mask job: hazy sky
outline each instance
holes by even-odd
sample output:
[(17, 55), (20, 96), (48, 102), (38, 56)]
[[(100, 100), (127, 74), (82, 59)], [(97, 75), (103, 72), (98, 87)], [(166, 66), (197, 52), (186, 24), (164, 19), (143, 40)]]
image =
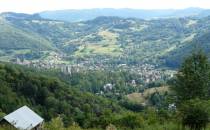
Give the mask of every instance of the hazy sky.
[(0, 0), (0, 12), (6, 12), (10, 11), (17, 12), (31, 13), (43, 11), (48, 10), (72, 9), (80, 9), (99, 8), (128, 8), (149, 9), (172, 9), (170, 8), (177, 9), (191, 7), (193, 7), (210, 8), (210, 0)]

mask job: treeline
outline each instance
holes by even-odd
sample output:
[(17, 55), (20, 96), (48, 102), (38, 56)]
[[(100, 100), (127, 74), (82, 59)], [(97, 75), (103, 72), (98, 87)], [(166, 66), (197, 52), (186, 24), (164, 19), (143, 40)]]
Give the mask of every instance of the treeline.
[[(130, 102), (123, 97), (119, 102), (112, 98), (107, 99), (107, 98), (101, 96), (97, 96), (87, 92), (85, 90), (82, 92), (80, 87), (76, 87), (76, 85), (67, 83), (62, 81), (54, 76), (49, 76), (49, 75), (33, 69), (4, 63), (0, 63), (0, 118), (7, 114), (15, 110), (24, 105), (27, 105), (45, 119), (45, 129), (50, 129), (59, 127), (60, 130), (65, 129), (77, 127), (81, 129), (88, 129), (92, 128), (99, 129), (104, 129), (112, 124), (114, 128), (115, 127), (127, 130), (140, 128), (153, 122), (162, 122), (159, 118), (158, 113), (153, 109), (149, 109), (143, 113), (138, 112), (144, 110), (142, 106)], [(84, 82), (83, 86), (85, 89), (86, 85)], [(98, 75), (95, 75), (96, 81)]]
[(120, 106), (113, 102), (101, 97), (92, 95), (92, 94), (85, 92), (81, 92), (71, 87), (58, 79), (33, 72), (33, 70), (25, 69), (18, 67), (13, 66), (15, 65), (3, 64), (1, 62), (0, 67), (0, 110), (4, 113), (9, 113), (24, 105), (28, 105), (41, 115), (47, 121), (58, 116), (62, 117), (64, 124), (67, 125), (77, 122), (80, 126), (85, 127), (92, 127), (100, 125), (98, 122), (100, 120), (107, 117), (108, 113), (119, 114), (124, 111)]
[[(14, 110), (23, 105), (27, 105), (44, 117), (46, 122), (44, 128), (47, 130), (77, 130), (85, 129), (100, 130), (104, 129), (111, 130), (161, 130), (165, 129), (170, 130), (201, 130), (206, 128), (210, 128), (209, 124), (210, 112), (210, 92), (209, 94), (210, 86), (210, 64), (207, 57), (200, 51), (193, 54), (187, 58), (178, 72), (174, 79), (170, 81), (171, 91), (164, 97), (155, 98), (157, 95), (151, 97), (155, 105), (156, 99), (165, 100), (164, 105), (156, 107), (148, 106), (142, 107), (125, 100), (123, 101), (118, 101), (111, 98), (109, 99), (86, 92), (87, 90), (80, 91), (82, 87), (85, 87), (85, 83), (79, 87), (75, 86), (79, 84), (72, 84), (73, 76), (69, 83), (64, 82), (53, 76), (47, 76), (43, 74), (39, 74), (33, 70), (7, 64), (0, 64), (0, 80), (1, 84), (0, 95), (0, 110), (1, 108), (0, 117)], [(6, 130), (2, 126), (1, 130)], [(96, 81), (98, 75), (96, 75)]]
[(201, 130), (206, 128), (209, 122), (210, 114), (210, 82), (210, 64), (206, 55), (201, 51), (197, 51), (192, 53), (192, 55), (185, 59), (185, 60), (178, 72), (173, 84), (172, 90), (174, 90), (175, 94), (175, 99), (177, 107), (178, 112), (180, 113), (180, 117), (182, 125), (186, 126), (192, 130)]
[[(76, 72), (72, 71), (71, 75), (66, 75), (62, 73), (59, 73), (58, 76), (61, 79), (68, 82), (68, 83), (82, 91), (87, 91), (93, 93), (98, 93), (102, 91), (105, 93), (119, 93), (124, 95), (130, 93), (138, 91), (140, 91), (140, 85), (143, 85), (143, 81), (141, 80), (137, 74), (131, 74), (130, 72), (122, 71), (111, 71), (95, 70), (97, 71), (92, 70), (94, 71)], [(111, 84), (113, 86), (112, 89), (107, 90), (103, 87), (107, 84)], [(135, 87), (132, 83), (132, 80), (135, 80)]]

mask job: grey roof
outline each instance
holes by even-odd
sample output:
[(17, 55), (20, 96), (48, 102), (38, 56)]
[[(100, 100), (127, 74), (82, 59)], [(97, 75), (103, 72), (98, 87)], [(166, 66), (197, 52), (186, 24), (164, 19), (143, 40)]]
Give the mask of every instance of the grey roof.
[(16, 128), (20, 130), (30, 130), (39, 124), (43, 122), (43, 118), (42, 118), (34, 112), (29, 108), (26, 106), (24, 106), (20, 108), (15, 111), (4, 117), (5, 120), (7, 121)]

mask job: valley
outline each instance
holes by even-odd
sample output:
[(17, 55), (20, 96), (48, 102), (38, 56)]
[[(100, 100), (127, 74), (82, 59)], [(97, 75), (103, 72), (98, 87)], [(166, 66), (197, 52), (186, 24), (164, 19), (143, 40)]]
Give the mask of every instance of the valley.
[[(208, 108), (210, 96), (209, 92), (210, 70), (210, 18), (208, 9), (190, 8), (181, 10), (152, 10), (148, 11), (123, 9), (119, 10), (111, 9), (101, 9), (101, 15), (97, 13), (93, 14), (94, 10), (82, 10), (78, 11), (66, 10), (68, 13), (62, 11), (42, 12), (33, 14), (15, 13), (9, 12), (0, 14), (0, 118), (22, 106), (27, 105), (38, 114), (43, 117), (45, 122), (43, 130), (118, 130), (179, 130), (182, 125), (186, 115), (191, 119), (201, 118), (193, 116), (204, 116), (207, 121), (209, 118), (206, 108)], [(4, 128), (0, 123), (0, 130), (7, 130), (7, 126)], [(191, 126), (185, 124), (183, 128), (191, 129)], [(63, 13), (66, 14), (66, 18), (58, 16)], [(204, 123), (206, 128), (210, 128), (209, 123)], [(105, 15), (111, 13), (115, 11), (115, 15)], [(87, 13), (91, 15), (82, 16)]]
[[(6, 29), (1, 30), (2, 36), (1, 45), (0, 58), (1, 61), (10, 62), (28, 66), (32, 66), (37, 68), (58, 69), (65, 73), (70, 73), (71, 68), (77, 68), (78, 71), (91, 70), (127, 70), (142, 75), (147, 75), (144, 77), (151, 77), (149, 73), (153, 74), (152, 78), (141, 78), (146, 82), (164, 78), (155, 78), (158, 77), (165, 77), (168, 75), (173, 75), (176, 69), (181, 63), (185, 56), (193, 50), (193, 44), (202, 44), (196, 42), (197, 39), (202, 38), (209, 32), (209, 26), (204, 26), (209, 23), (209, 17), (201, 18), (194, 18), (190, 17), (184, 18), (173, 18), (154, 20), (147, 20), (130, 18), (108, 17), (98, 17), (93, 20), (69, 23), (69, 22), (60, 21), (45, 19), (36, 14), (32, 15), (9, 13), (5, 13), (1, 15), (1, 26)], [(209, 45), (208, 41), (203, 41), (201, 48), (204, 48), (208, 54)], [(16, 29), (12, 40), (9, 36), (7, 39), (7, 33), (11, 33)], [(21, 37), (18, 35), (21, 35), (23, 41), (16, 39)], [(39, 41), (33, 41), (34, 39)]]

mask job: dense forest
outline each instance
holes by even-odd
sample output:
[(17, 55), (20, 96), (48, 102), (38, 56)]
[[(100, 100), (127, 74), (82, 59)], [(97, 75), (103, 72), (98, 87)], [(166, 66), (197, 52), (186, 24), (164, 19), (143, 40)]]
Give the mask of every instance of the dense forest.
[[(0, 63), (0, 80), (1, 84), (0, 93), (0, 113), (1, 117), (11, 112), (24, 105), (27, 105), (42, 116), (45, 120), (44, 129), (49, 130), (56, 129), (60, 130), (93, 129), (99, 130), (101, 129), (114, 130), (118, 129), (123, 130), (160, 130), (164, 129), (171, 130), (187, 129), (194, 130), (201, 130), (207, 127), (208, 129), (209, 109), (209, 99), (210, 95), (209, 93), (210, 85), (209, 87), (210, 77), (210, 64), (207, 58), (203, 52), (199, 51), (194, 53), (186, 59), (175, 78), (166, 83), (171, 87), (169, 94), (165, 95), (165, 99), (163, 105), (158, 107), (152, 104), (145, 106), (140, 105), (130, 101), (124, 97), (120, 97), (120, 101), (110, 97), (97, 95), (87, 89), (80, 91), (82, 87), (86, 88), (85, 83), (72, 84), (72, 81), (64, 82), (60, 76), (56, 76), (56, 74), (49, 76), (49, 72), (43, 72), (30, 68), (23, 67), (6, 63)], [(7, 125), (0, 129), (3, 130), (7, 129)], [(150, 97), (158, 96), (154, 94)], [(151, 100), (155, 102), (159, 100)]]
[[(39, 72), (34, 72), (35, 70), (5, 63), (1, 63), (0, 68), (1, 78), (0, 100), (1, 116), (11, 112), (16, 109), (24, 105), (27, 105), (44, 117), (45, 121), (47, 122), (55, 118), (55, 121), (59, 117), (64, 125), (64, 126), (68, 126), (76, 123), (80, 126), (84, 128), (104, 128), (112, 123), (120, 127), (125, 127), (125, 129), (132, 129), (138, 127), (142, 124), (143, 118), (140, 113), (134, 113), (135, 109), (141, 111), (143, 106), (136, 105), (131, 103), (125, 100), (120, 102), (120, 103), (113, 99), (108, 99), (100, 96), (96, 96), (90, 93), (86, 92), (81, 92), (74, 87), (62, 81), (55, 77), (50, 77), (48, 73), (44, 74), (40, 74)], [(154, 110), (150, 110), (155, 114), (156, 113)], [(130, 108), (131, 106), (136, 108)], [(145, 114), (145, 118), (147, 117)]]

